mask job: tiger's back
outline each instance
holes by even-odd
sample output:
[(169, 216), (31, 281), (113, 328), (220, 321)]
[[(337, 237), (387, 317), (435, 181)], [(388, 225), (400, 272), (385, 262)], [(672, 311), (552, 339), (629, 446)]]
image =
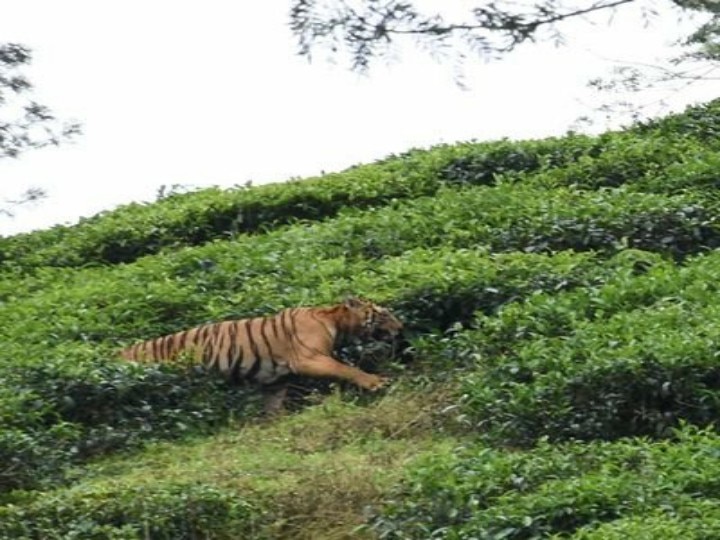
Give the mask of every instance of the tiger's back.
[(266, 385), (291, 372), (290, 361), (292, 355), (291, 333), (288, 327), (289, 315), (286, 310), (273, 317), (262, 317), (212, 323), (207, 324), (133, 345), (121, 351), (121, 355), (124, 359), (145, 362), (171, 362), (184, 357), (221, 372), (235, 382), (246, 380)]

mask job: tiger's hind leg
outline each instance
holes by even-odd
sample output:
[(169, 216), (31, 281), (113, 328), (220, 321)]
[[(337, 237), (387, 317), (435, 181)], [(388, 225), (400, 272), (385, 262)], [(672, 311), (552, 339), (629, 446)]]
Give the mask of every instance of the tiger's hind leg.
[(275, 383), (262, 387), (263, 401), (263, 414), (268, 417), (272, 417), (277, 416), (282, 413), (284, 409), (283, 405), (288, 391), (288, 382), (283, 382), (281, 383)]

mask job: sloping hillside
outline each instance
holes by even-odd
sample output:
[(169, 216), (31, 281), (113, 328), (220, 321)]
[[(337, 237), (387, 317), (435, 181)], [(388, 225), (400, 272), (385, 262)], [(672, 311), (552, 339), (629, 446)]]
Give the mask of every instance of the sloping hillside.
[[(410, 152), (335, 174), (283, 184), (172, 195), (153, 204), (131, 205), (65, 227), (0, 239), (0, 538), (162, 539), (203, 538), (535, 538), (556, 535), (575, 538), (707, 538), (720, 536), (718, 435), (715, 428), (720, 414), (720, 204), (720, 105), (720, 100), (667, 118), (596, 137), (575, 135), (539, 141), (466, 143)], [(256, 390), (234, 387), (201, 369), (125, 364), (115, 357), (120, 346), (207, 322), (271, 313), (288, 306), (333, 303), (349, 293), (368, 296), (397, 312), (407, 326), (404, 342), (348, 346), (337, 352), (343, 359), (392, 376), (394, 384), (376, 395), (329, 382), (296, 381), (290, 411), (280, 419), (262, 420)]]

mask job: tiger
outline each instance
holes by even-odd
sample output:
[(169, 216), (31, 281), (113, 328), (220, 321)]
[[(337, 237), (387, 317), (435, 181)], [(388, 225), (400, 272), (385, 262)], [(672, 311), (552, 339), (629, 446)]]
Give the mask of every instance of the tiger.
[(348, 381), (365, 390), (374, 391), (386, 385), (389, 379), (340, 362), (332, 356), (333, 349), (341, 339), (351, 336), (366, 339), (393, 340), (403, 331), (403, 324), (387, 309), (363, 298), (349, 297), (342, 303), (326, 306), (287, 308), (274, 315), (210, 323), (172, 334), (134, 344), (121, 350), (120, 355), (124, 360), (144, 362), (168, 362), (184, 357), (195, 363), (200, 363), (212, 370), (217, 370), (234, 383), (245, 381), (257, 383), (264, 389), (264, 414), (273, 415), (281, 410), (288, 390), (287, 376), (292, 374), (310, 377), (329, 378)]

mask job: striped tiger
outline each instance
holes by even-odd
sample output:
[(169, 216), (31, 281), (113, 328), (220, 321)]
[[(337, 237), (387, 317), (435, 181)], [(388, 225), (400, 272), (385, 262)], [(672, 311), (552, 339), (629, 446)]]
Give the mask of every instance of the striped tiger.
[(171, 361), (181, 356), (189, 356), (192, 362), (201, 362), (211, 369), (219, 370), (233, 382), (245, 381), (256, 382), (265, 387), (265, 411), (272, 414), (281, 408), (287, 391), (287, 384), (282, 381), (286, 375), (295, 374), (312, 377), (328, 377), (349, 381), (366, 390), (374, 391), (387, 383), (388, 379), (339, 362), (330, 355), (338, 340), (346, 336), (356, 336), (361, 338), (392, 339), (402, 331), (402, 323), (387, 309), (365, 299), (351, 297), (342, 303), (330, 306), (287, 308), (275, 315), (205, 324), (194, 328), (135, 344), (120, 351), (120, 355), (127, 360), (142, 361)]

